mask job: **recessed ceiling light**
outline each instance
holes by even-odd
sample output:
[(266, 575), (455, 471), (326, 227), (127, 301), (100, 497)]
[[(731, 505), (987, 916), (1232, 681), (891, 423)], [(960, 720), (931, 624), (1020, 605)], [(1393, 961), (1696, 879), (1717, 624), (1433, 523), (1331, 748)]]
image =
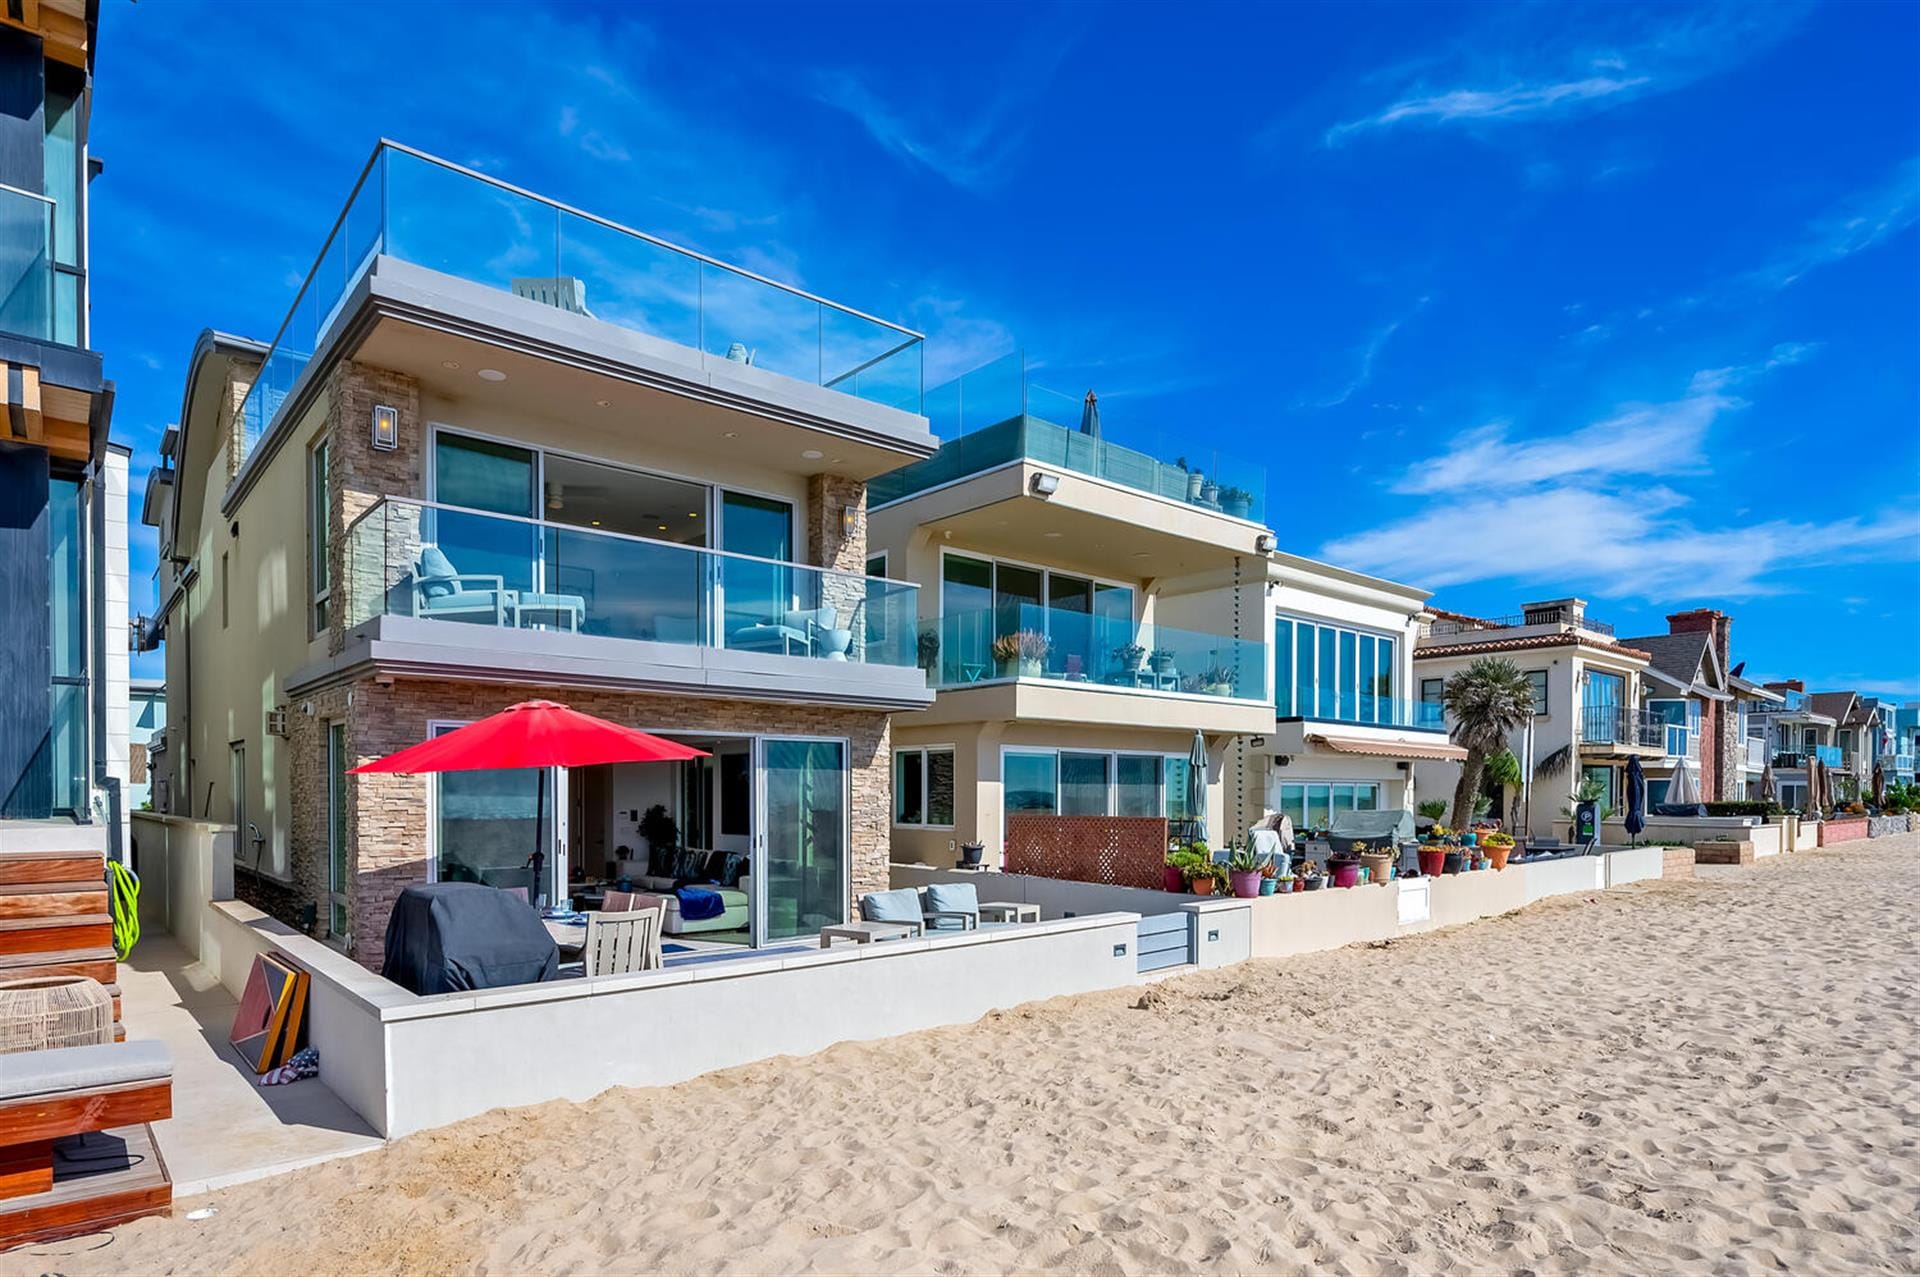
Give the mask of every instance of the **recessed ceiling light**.
[(659, 524), (657, 530), (663, 531), (669, 531), (667, 524)]
[(738, 431), (728, 431), (723, 434), (723, 438), (733, 439), (738, 437)]
[(597, 527), (601, 526), (601, 521), (597, 519), (590, 520), (592, 526)]
[(595, 402), (597, 406), (604, 408), (611, 406), (611, 401), (607, 399), (597, 399)]
[(696, 519), (700, 517), (698, 512), (689, 512), (688, 517), (694, 519)]
[(801, 454), (802, 458), (808, 460), (819, 460), (824, 456), (823, 452), (817, 449), (806, 449)]
[(454, 370), (458, 370), (461, 366), (458, 361), (452, 360), (442, 360), (441, 365), (444, 369)]
[(1047, 539), (1059, 539), (1064, 535), (1058, 531), (1048, 531), (1043, 534)]
[(829, 458), (831, 464), (838, 465), (844, 463), (844, 458), (838, 457)]
[(501, 382), (507, 379), (507, 374), (497, 369), (483, 368), (478, 370), (476, 375), (483, 380), (491, 382)]
[(1149, 557), (1148, 552), (1142, 551), (1132, 552), (1131, 558), (1132, 557), (1137, 559)]

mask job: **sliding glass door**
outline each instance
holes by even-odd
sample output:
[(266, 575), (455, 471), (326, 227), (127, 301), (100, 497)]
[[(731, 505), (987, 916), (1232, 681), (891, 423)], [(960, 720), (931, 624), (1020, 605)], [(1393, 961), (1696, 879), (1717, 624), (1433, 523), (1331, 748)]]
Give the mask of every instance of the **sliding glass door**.
[[(497, 887), (526, 890), (530, 902), (557, 900), (555, 882), (564, 882), (563, 835), (559, 814), (565, 810), (565, 769), (548, 769), (543, 799), (537, 769), (478, 770), (446, 772), (431, 776), (435, 880), (478, 882)], [(430, 724), (430, 736), (441, 736), (462, 724), (447, 722)], [(529, 861), (537, 846), (545, 857), (537, 880)]]
[(762, 808), (761, 862), (755, 874), (755, 888), (764, 907), (756, 909), (756, 944), (816, 934), (821, 927), (846, 922), (849, 889), (848, 760), (844, 741), (791, 738), (762, 738), (759, 742)]
[[(533, 525), (437, 508), (426, 512), (421, 527), (423, 577), (459, 576), (483, 578), (463, 583), (472, 590), (486, 590), (491, 583), (484, 578), (499, 578), (497, 588), (524, 592), (539, 589), (536, 579), (542, 560), (540, 530)], [(434, 494), (440, 504), (523, 519), (539, 518), (537, 456), (532, 450), (494, 441), (440, 432), (434, 435)], [(442, 618), (494, 623), (494, 613), (448, 613)]]

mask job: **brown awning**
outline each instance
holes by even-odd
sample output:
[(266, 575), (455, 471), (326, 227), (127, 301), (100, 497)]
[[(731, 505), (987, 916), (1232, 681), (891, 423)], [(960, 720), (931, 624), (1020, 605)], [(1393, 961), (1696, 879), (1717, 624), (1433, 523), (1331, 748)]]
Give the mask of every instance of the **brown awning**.
[(1424, 759), (1428, 760), (1463, 761), (1467, 756), (1467, 750), (1456, 745), (1441, 742), (1399, 743), (1379, 739), (1316, 734), (1305, 737), (1309, 742), (1320, 744), (1342, 753), (1407, 760)]

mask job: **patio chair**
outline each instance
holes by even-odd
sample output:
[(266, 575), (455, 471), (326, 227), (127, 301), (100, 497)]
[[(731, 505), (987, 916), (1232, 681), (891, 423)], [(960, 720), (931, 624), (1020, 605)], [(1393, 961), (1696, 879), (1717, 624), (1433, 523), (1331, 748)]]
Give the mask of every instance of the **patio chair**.
[(925, 926), (928, 931), (973, 930), (980, 926), (981, 907), (975, 886), (970, 883), (934, 883), (925, 888), (920, 905)]
[(420, 617), (490, 617), (496, 626), (518, 625), (519, 592), (506, 588), (503, 576), (491, 574), (461, 574), (439, 546), (429, 545), (421, 550), (411, 574), (413, 614)]
[(663, 964), (661, 937), (665, 909), (655, 907), (621, 912), (601, 911), (587, 914), (587, 932), (582, 954), (586, 976), (614, 975), (661, 968)]
[(926, 922), (919, 892), (913, 888), (901, 888), (885, 891), (869, 893), (860, 897), (859, 907), (862, 920), (912, 926), (924, 930)]

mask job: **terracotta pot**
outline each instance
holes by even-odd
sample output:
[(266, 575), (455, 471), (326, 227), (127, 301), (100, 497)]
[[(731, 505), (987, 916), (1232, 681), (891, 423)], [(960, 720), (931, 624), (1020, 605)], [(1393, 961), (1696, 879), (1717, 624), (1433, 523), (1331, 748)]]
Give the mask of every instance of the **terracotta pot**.
[(1163, 887), (1167, 892), (1178, 893), (1185, 891), (1185, 881), (1183, 873), (1178, 867), (1170, 866), (1163, 866)]
[(1443, 872), (1447, 854), (1446, 848), (1442, 845), (1421, 846), (1418, 853), (1421, 874), (1426, 877), (1438, 876)]
[(1232, 893), (1235, 897), (1244, 899), (1257, 897), (1260, 893), (1261, 875), (1257, 869), (1245, 871), (1229, 871), (1229, 877)]
[(1514, 848), (1510, 845), (1488, 845), (1484, 849), (1495, 871), (1503, 871)]
[(1368, 873), (1369, 882), (1383, 883), (1388, 880), (1391, 866), (1396, 857), (1389, 853), (1369, 853), (1362, 854), (1361, 860)]
[(1193, 880), (1189, 885), (1190, 893), (1201, 896), (1210, 896), (1214, 894), (1215, 886), (1215, 880), (1211, 877), (1204, 877)]

